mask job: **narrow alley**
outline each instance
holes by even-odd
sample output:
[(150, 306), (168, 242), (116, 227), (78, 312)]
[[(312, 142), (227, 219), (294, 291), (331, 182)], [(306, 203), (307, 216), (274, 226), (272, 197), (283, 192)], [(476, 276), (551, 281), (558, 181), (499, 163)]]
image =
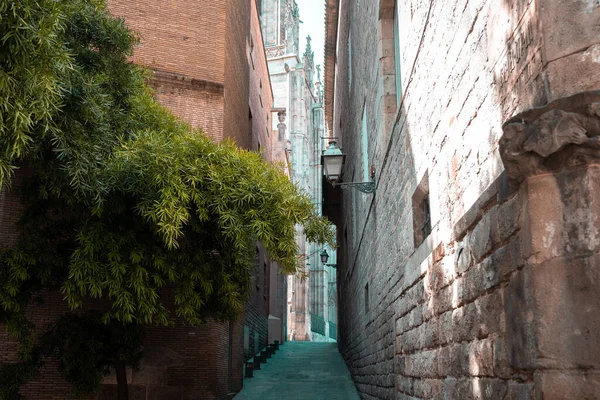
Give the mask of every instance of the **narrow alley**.
[(336, 343), (299, 342), (291, 341), (284, 343), (267, 363), (261, 365), (261, 370), (254, 371), (254, 377), (245, 379), (243, 390), (233, 399), (238, 400), (268, 400), (272, 399), (301, 400), (358, 400), (359, 398), (348, 370), (338, 350)]

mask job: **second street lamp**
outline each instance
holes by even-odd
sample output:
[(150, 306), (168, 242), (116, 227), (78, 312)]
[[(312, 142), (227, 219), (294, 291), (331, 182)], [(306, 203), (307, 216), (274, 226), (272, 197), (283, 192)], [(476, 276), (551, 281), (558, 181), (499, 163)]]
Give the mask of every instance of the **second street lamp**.
[(336, 268), (337, 264), (328, 264), (327, 262), (329, 258), (329, 256), (325, 248), (320, 254), (321, 262), (326, 266)]

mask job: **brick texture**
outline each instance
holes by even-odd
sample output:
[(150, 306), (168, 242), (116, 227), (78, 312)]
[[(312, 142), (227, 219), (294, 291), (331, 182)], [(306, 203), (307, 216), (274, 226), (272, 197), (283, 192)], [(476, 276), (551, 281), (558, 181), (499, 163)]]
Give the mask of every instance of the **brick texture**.
[[(152, 71), (150, 82), (158, 101), (192, 126), (202, 129), (215, 140), (232, 139), (244, 149), (260, 150), (268, 161), (271, 156), (271, 111), (273, 98), (255, 1), (221, 0), (192, 0), (164, 2), (153, 0), (109, 0), (109, 10), (116, 16), (124, 18), (126, 25), (140, 36), (140, 42), (130, 60)], [(129, 371), (130, 397), (134, 399), (157, 400), (174, 398), (221, 399), (241, 390), (243, 361), (255, 353), (244, 347), (244, 327), (249, 327), (252, 347), (256, 331), (259, 349), (266, 347), (268, 335), (269, 276), (270, 260), (260, 243), (260, 263), (253, 276), (254, 283), (244, 316), (239, 321), (230, 323), (208, 323), (191, 328), (180, 321), (168, 328), (149, 327), (144, 344), (144, 357), (140, 371)], [(71, 399), (69, 386), (60, 375), (56, 360), (49, 360), (39, 377), (24, 386), (22, 393), (28, 400)], [(0, 247), (13, 245), (19, 236), (16, 224), (21, 206), (15, 190), (20, 182), (18, 175), (13, 182), (13, 190), (3, 189), (0, 193)], [(40, 328), (54, 321), (68, 310), (58, 293), (45, 293), (43, 306), (29, 307), (28, 316)], [(4, 330), (0, 330), (0, 363), (16, 360), (16, 343), (10, 340)], [(105, 379), (102, 391), (95, 399), (116, 399), (116, 380), (111, 375)], [(167, 290), (163, 295), (168, 303), (170, 294)], [(85, 310), (99, 305), (86, 305)]]

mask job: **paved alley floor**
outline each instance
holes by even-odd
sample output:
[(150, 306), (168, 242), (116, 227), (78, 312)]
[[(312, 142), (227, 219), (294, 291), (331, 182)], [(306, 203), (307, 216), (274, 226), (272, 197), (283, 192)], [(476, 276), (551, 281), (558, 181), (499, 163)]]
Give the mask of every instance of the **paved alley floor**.
[(261, 370), (254, 370), (254, 378), (244, 378), (244, 389), (233, 400), (269, 400), (273, 399), (298, 400), (356, 400), (360, 399), (345, 363), (338, 351), (336, 343), (298, 342), (286, 342), (265, 364), (261, 364)]

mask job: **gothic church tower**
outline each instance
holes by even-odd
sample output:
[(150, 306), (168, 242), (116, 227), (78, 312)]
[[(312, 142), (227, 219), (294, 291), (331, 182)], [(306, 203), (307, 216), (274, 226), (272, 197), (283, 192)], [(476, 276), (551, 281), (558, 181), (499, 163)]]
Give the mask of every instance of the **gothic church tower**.
[[(300, 51), (300, 13), (296, 0), (261, 0), (261, 24), (274, 98), (274, 111), (287, 116), (285, 136), (281, 142), (281, 151), (288, 155), (292, 181), (310, 195), (317, 209), (321, 208), (321, 193), (322, 175), (320, 163), (320, 157), (323, 146), (324, 119), (320, 85), (314, 85), (315, 66), (314, 61), (314, 53), (308, 36), (305, 52)], [(287, 299), (288, 307), (287, 336), (289, 340), (327, 341), (335, 338), (337, 313), (335, 304), (336, 298), (335, 270), (322, 264), (319, 256), (324, 247), (307, 241), (303, 232), (297, 231), (296, 238), (300, 251), (305, 257), (302, 261), (302, 271), (297, 275), (288, 277), (288, 288)], [(336, 254), (333, 249), (327, 248), (329, 254)]]

